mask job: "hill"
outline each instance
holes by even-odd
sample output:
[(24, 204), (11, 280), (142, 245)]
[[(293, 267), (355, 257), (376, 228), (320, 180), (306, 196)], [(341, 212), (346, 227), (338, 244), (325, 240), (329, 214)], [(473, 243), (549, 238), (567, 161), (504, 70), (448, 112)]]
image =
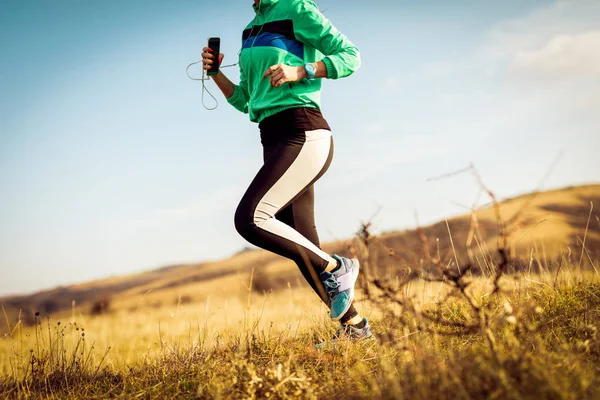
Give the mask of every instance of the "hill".
[[(503, 201), (496, 207), (491, 205), (464, 215), (417, 229), (384, 233), (371, 239), (370, 264), (378, 267), (372, 273), (394, 277), (401, 274), (409, 266), (426, 266), (433, 257), (445, 265), (457, 261), (464, 265), (469, 259), (474, 267), (474, 272), (485, 272), (488, 258), (494, 257), (498, 241), (499, 225), (504, 227), (507, 251), (517, 260), (521, 260), (525, 266), (531, 258), (547, 261), (532, 266), (539, 269), (548, 268), (549, 262), (559, 258), (579, 256), (584, 239), (589, 258), (596, 259), (600, 256), (600, 221), (597, 210), (600, 205), (600, 185), (587, 185), (524, 195)], [(225, 260), (195, 264), (170, 266), (139, 274), (111, 278), (44, 291), (29, 295), (0, 298), (5, 316), (0, 323), (0, 332), (6, 332), (8, 322), (12, 326), (18, 319), (30, 324), (35, 321), (34, 313), (39, 311), (43, 315), (66, 313), (98, 313), (110, 308), (114, 309), (137, 310), (140, 306), (159, 307), (164, 304), (191, 303), (211, 296), (218, 298), (242, 297), (246, 291), (245, 286), (254, 270), (254, 289), (259, 291), (305, 285), (294, 264), (287, 260), (262, 250), (243, 251)], [(329, 252), (347, 255), (357, 252), (359, 242), (356, 237), (349, 240), (325, 244), (324, 249)], [(502, 225), (496, 216), (497, 210), (501, 218)], [(590, 213), (591, 203), (597, 207)], [(466, 251), (468, 242), (472, 252)]]

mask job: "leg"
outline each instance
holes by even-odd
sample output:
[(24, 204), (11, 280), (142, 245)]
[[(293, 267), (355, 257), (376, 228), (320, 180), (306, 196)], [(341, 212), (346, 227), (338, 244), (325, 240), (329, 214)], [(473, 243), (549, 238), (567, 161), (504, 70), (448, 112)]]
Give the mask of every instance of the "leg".
[(305, 263), (319, 273), (325, 270), (331, 262), (331, 257), (294, 228), (276, 219), (275, 215), (298, 198), (319, 178), (324, 174), (330, 164), (333, 152), (331, 133), (326, 130), (316, 130), (298, 134), (284, 139), (269, 156), (244, 195), (236, 211), (235, 224), (237, 231), (247, 240), (253, 244), (293, 260), (298, 264)]
[[(309, 240), (316, 246), (320, 248), (320, 244), (314, 217), (314, 186), (311, 185), (307, 190), (292, 203), (280, 211), (276, 216), (278, 220), (292, 227)], [(301, 272), (306, 280), (325, 304), (330, 305), (330, 300), (321, 281), (317, 272), (311, 269), (311, 266), (303, 262), (297, 264)], [(363, 320), (362, 319), (352, 304), (349, 309), (343, 316), (340, 321), (344, 324), (354, 319), (356, 324)]]

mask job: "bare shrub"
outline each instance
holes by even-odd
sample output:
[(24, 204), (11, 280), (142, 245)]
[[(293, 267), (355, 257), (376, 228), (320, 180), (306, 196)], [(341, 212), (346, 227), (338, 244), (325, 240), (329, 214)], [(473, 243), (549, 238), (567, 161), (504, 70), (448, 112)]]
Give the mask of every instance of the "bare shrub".
[(108, 313), (110, 310), (111, 302), (111, 298), (109, 297), (104, 297), (93, 302), (90, 309), (90, 314), (93, 315), (100, 315)]

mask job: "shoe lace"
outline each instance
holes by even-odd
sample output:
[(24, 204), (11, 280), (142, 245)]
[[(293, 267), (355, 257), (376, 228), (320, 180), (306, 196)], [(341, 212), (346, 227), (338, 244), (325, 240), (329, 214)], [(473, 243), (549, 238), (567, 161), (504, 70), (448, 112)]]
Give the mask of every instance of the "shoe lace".
[(332, 298), (337, 294), (337, 290), (336, 290), (341, 284), (333, 275), (329, 276), (326, 280), (322, 281), (329, 297)]

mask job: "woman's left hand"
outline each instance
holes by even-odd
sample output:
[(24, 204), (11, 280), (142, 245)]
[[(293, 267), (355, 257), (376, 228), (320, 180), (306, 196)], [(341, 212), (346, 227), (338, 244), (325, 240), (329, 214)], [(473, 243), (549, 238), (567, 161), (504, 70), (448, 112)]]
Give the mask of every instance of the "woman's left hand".
[(287, 82), (296, 82), (302, 80), (305, 76), (306, 72), (303, 67), (296, 67), (290, 66), (283, 64), (278, 64), (272, 66), (268, 68), (263, 77), (263, 79), (270, 75), (270, 80), (271, 86), (276, 88)]

